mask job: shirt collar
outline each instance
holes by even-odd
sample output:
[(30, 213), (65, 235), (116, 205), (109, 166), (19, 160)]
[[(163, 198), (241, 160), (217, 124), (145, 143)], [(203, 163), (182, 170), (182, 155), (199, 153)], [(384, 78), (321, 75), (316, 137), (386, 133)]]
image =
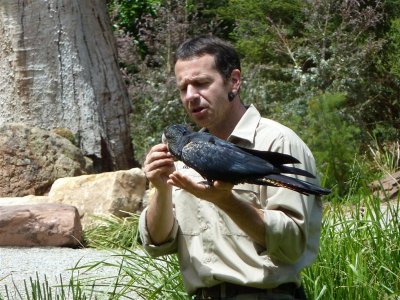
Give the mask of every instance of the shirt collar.
[(251, 144), (254, 144), (255, 138), (256, 129), (259, 123), (261, 116), (257, 109), (251, 104), (247, 109), (245, 113), (240, 120), (227, 140), (230, 141), (237, 139), (246, 141)]

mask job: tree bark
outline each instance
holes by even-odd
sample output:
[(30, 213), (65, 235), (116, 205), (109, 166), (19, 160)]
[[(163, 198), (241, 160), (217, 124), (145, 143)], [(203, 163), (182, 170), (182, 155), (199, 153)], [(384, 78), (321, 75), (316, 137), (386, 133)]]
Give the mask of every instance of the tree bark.
[(129, 115), (132, 107), (118, 65), (116, 48), (105, 0), (0, 0), (0, 123), (20, 122), (46, 129), (61, 127), (70, 129), (75, 135), (84, 154), (94, 159), (95, 165), (99, 171), (126, 169), (134, 166), (133, 152), (129, 129)]

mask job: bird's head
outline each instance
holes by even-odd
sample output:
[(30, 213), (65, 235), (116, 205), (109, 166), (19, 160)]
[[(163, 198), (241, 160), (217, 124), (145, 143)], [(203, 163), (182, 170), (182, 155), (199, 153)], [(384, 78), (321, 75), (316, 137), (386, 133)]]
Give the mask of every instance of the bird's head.
[(182, 137), (186, 136), (186, 135), (191, 133), (192, 131), (188, 126), (180, 124), (175, 124), (169, 126), (164, 129), (163, 142), (166, 143), (171, 154), (178, 158), (180, 157), (180, 154), (183, 147), (184, 146)]

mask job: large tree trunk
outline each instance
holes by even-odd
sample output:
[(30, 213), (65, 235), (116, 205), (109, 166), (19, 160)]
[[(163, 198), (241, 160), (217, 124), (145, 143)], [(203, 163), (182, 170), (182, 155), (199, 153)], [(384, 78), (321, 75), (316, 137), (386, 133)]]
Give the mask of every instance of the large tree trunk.
[(129, 116), (131, 106), (117, 62), (117, 54), (105, 0), (0, 0), (0, 123), (21, 122), (46, 129), (61, 127), (70, 129), (76, 136), (85, 155), (92, 157), (99, 171), (131, 168), (134, 164), (132, 147), (129, 131)]

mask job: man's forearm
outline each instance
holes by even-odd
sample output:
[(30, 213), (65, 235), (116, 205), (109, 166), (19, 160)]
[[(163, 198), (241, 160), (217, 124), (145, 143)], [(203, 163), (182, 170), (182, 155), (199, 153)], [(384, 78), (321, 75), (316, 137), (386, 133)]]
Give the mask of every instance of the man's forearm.
[(155, 193), (151, 199), (150, 199), (146, 215), (146, 225), (150, 236), (153, 243), (157, 245), (164, 243), (167, 239), (172, 229), (174, 221), (173, 209), (172, 200), (171, 189), (161, 192), (156, 189)]

